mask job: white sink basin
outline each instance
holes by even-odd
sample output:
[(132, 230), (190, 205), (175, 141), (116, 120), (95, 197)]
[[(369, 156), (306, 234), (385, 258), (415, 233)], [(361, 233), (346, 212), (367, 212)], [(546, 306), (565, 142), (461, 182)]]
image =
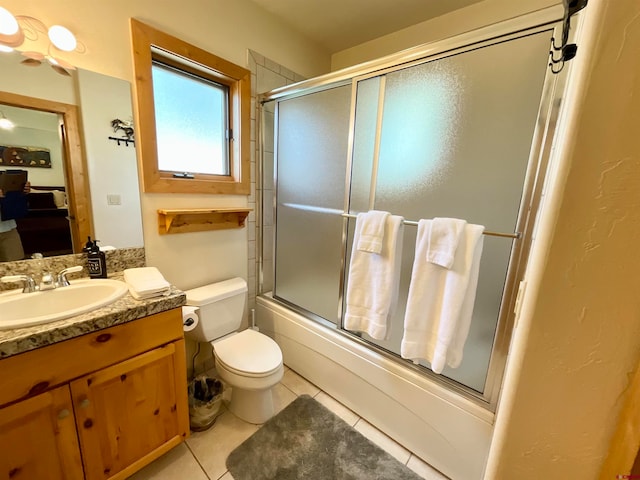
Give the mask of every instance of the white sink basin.
[(87, 279), (74, 281), (69, 286), (38, 292), (29, 293), (11, 292), (0, 295), (0, 330), (23, 327), (46, 323), (70, 317), (94, 310), (112, 303), (126, 294), (128, 290), (127, 284), (121, 281), (108, 279)]

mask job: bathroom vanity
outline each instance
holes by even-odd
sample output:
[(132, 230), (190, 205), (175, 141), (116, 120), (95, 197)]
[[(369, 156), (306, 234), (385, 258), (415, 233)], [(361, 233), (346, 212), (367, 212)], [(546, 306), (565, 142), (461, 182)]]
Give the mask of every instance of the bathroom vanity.
[(124, 479), (183, 441), (189, 434), (185, 348), (180, 307), (186, 301), (183, 292), (174, 292), (169, 296), (138, 302), (128, 295), (113, 304), (90, 313), (44, 325), (0, 332), (0, 477), (14, 479)]

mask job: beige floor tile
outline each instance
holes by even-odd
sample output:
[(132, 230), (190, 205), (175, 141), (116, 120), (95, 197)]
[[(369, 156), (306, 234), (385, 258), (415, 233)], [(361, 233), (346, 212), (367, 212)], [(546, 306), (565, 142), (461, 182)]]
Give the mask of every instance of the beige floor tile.
[(284, 374), (282, 381), (283, 384), (297, 395), (307, 394), (313, 397), (320, 391), (320, 389), (299, 375), (295, 371), (288, 369)]
[(412, 454), (403, 447), (362, 418), (356, 424), (354, 428), (367, 438), (404, 464), (406, 464)]
[(227, 411), (218, 417), (213, 427), (204, 432), (194, 432), (187, 441), (189, 447), (211, 480), (212, 479), (219, 479), (227, 470), (225, 463), (228, 455), (245, 440), (258, 430), (259, 426), (250, 424), (239, 419), (231, 413), (232, 412)]
[(234, 480), (234, 478), (231, 474), (230, 472), (226, 472), (219, 480)]
[(331, 411), (339, 417), (343, 419), (348, 425), (354, 426), (358, 420), (359, 416), (342, 404), (335, 399), (324, 392), (320, 391), (314, 398), (321, 404)]
[(282, 410), (297, 398), (295, 394), (281, 383), (278, 383), (273, 389), (273, 398), (275, 414), (279, 413)]
[(412, 454), (407, 464), (407, 466), (416, 473), (421, 476), (426, 480), (449, 480), (449, 478), (445, 476), (435, 469), (419, 458)]
[(182, 478), (192, 480), (207, 480), (207, 477), (196, 460), (191, 453), (186, 444), (182, 443), (171, 450), (129, 478), (131, 480), (174, 480), (178, 478)]

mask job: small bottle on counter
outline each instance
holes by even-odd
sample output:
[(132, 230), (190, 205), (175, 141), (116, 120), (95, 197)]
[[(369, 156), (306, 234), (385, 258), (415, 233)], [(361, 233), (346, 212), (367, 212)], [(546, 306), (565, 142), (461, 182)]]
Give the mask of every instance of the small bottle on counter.
[(85, 253), (89, 253), (91, 250), (93, 246), (93, 242), (90, 236), (88, 236), (88, 239), (86, 243), (82, 250)]
[(83, 250), (87, 253), (87, 259), (89, 276), (92, 278), (107, 278), (107, 270), (105, 253), (101, 251), (97, 244), (98, 240), (92, 241), (90, 236)]

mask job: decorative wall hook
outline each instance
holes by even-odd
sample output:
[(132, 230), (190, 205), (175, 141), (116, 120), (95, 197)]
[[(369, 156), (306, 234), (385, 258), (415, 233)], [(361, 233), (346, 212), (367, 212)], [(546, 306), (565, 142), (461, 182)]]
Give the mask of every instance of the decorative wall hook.
[(126, 137), (117, 137), (109, 136), (108, 139), (118, 142), (117, 143), (119, 147), (122, 141), (126, 144), (124, 145), (128, 147), (130, 142), (135, 147), (134, 133), (133, 122), (129, 121), (126, 122), (119, 119), (115, 119), (111, 121), (111, 126), (115, 134), (118, 130), (122, 130)]
[[(561, 43), (558, 47), (556, 44), (556, 39), (552, 37), (552, 48), (550, 51), (550, 65), (552, 73), (557, 74), (561, 72), (564, 67), (565, 63), (573, 59), (577, 53), (577, 44), (568, 44), (571, 17), (576, 13), (586, 7), (588, 0), (563, 0), (565, 11), (563, 22), (563, 27)], [(557, 57), (554, 55), (559, 51), (561, 56)], [(561, 65), (557, 69), (555, 68), (558, 64)]]
[(109, 136), (108, 139), (111, 140), (116, 141), (118, 146), (120, 146), (121, 142), (125, 142), (125, 146), (129, 146), (129, 142), (130, 143), (134, 146), (135, 146), (135, 141), (136, 140), (122, 137), (121, 138)]
[(128, 139), (132, 140), (134, 136), (134, 131), (133, 124), (130, 120), (125, 122), (117, 118), (111, 121), (111, 125), (115, 134), (118, 130), (122, 130)]

